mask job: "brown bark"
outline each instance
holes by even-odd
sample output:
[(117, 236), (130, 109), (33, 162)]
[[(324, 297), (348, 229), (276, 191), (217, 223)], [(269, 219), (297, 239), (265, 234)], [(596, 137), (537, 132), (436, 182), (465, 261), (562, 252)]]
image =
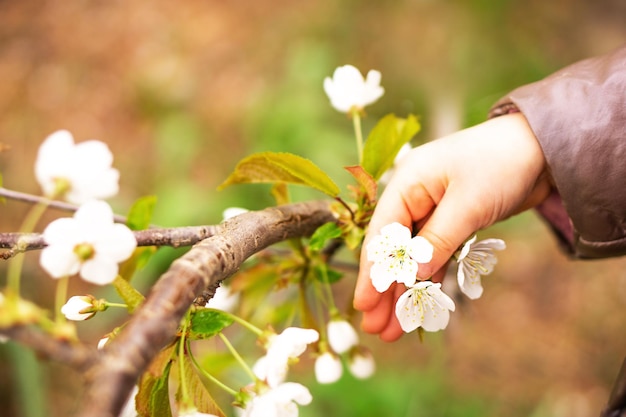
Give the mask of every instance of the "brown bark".
[(172, 341), (180, 321), (196, 296), (207, 289), (212, 293), (222, 280), (233, 274), (248, 257), (273, 244), (291, 238), (308, 236), (319, 226), (334, 219), (326, 202), (317, 201), (277, 207), (238, 216), (216, 227), (215, 234), (197, 244), (187, 253), (175, 261), (150, 291), (145, 301), (116, 339), (109, 343), (93, 366), (86, 373), (86, 393), (82, 400), (80, 416), (99, 417), (112, 417), (118, 414), (141, 373), (160, 350)]

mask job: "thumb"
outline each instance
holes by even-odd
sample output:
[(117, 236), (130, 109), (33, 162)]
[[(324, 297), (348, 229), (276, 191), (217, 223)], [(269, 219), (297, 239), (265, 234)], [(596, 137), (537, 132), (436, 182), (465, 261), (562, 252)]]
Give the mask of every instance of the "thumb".
[(420, 279), (428, 279), (438, 272), (473, 233), (487, 225), (482, 221), (485, 217), (474, 198), (468, 199), (461, 193), (455, 193), (449, 187), (446, 193), (419, 232), (418, 235), (427, 239), (434, 246), (433, 259), (427, 264), (421, 264), (417, 274)]

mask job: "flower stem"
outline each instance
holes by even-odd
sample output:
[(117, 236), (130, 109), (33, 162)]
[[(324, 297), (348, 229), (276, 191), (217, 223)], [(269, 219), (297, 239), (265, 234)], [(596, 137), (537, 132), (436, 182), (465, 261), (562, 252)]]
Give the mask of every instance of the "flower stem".
[(62, 307), (66, 302), (69, 280), (69, 276), (64, 276), (58, 280), (56, 288), (55, 305), (55, 316), (56, 322), (60, 324), (66, 322), (65, 316), (61, 312)]
[[(7, 302), (16, 306), (20, 291), (20, 282), (24, 259), (24, 253), (17, 253), (9, 262), (7, 273)], [(22, 233), (29, 233), (34, 230), (39, 220), (48, 206), (48, 202), (42, 201), (32, 207), (26, 216), (19, 230)], [(17, 252), (20, 252), (19, 243), (17, 244)]]
[(357, 149), (359, 165), (363, 164), (362, 163), (363, 155), (363, 139), (361, 127), (361, 119), (360, 114), (358, 109), (354, 109), (351, 113), (352, 115), (353, 123), (355, 134)]
[(230, 342), (222, 332), (217, 333), (221, 339), (227, 347), (228, 349), (247, 374), (251, 377), (251, 379), (255, 381), (258, 379), (252, 370), (236, 350)]
[(216, 385), (230, 394), (234, 396), (237, 394), (237, 391), (231, 388), (216, 378), (207, 371), (202, 367), (200, 365), (193, 354), (191, 349), (191, 345), (189, 340), (187, 340), (187, 348), (188, 354), (194, 365), (199, 372), (209, 380)]

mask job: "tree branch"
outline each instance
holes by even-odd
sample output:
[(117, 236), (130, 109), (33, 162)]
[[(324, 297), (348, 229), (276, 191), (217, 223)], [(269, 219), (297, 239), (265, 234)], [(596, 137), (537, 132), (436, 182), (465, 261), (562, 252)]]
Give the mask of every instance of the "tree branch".
[[(211, 225), (206, 225), (202, 226), (194, 226), (171, 228), (154, 228), (133, 232), (139, 246), (170, 246), (175, 247), (190, 246), (213, 235), (218, 227)], [(8, 250), (0, 254), (1, 259), (8, 259), (18, 253), (33, 250), (43, 249), (46, 245), (42, 235), (37, 233), (0, 233), (0, 248)]]
[(106, 345), (102, 355), (86, 374), (87, 390), (82, 402), (80, 417), (110, 417), (117, 416), (139, 376), (160, 350), (172, 341), (180, 321), (196, 296), (206, 289), (214, 291), (222, 280), (233, 274), (248, 257), (273, 244), (290, 238), (308, 236), (319, 226), (335, 219), (330, 211), (328, 202), (316, 201), (266, 209), (262, 211), (245, 213), (218, 225), (212, 236), (200, 242), (184, 255), (172, 263), (171, 267), (154, 286), (143, 304), (118, 336)]
[(97, 361), (98, 351), (94, 348), (81, 343), (73, 343), (66, 341), (56, 339), (31, 326), (15, 326), (7, 329), (2, 329), (1, 334), (9, 337), (11, 340), (31, 348), (44, 358), (54, 360), (66, 364), (79, 371), (85, 371)]

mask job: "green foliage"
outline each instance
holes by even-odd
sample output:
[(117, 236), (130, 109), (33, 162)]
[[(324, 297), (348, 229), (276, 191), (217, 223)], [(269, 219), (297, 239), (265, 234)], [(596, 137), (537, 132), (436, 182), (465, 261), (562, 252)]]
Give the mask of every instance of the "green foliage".
[(139, 390), (136, 399), (136, 409), (140, 417), (172, 417), (169, 396), (169, 378), (172, 361), (172, 355), (174, 350), (175, 344), (173, 344), (160, 352), (150, 365), (139, 381)]
[(229, 314), (216, 310), (205, 308), (200, 308), (192, 312), (191, 317), (191, 324), (189, 330), (189, 337), (191, 340), (198, 339), (205, 339), (214, 336), (233, 323), (233, 319)]
[(309, 160), (293, 154), (281, 152), (260, 152), (245, 158), (238, 163), (233, 173), (217, 189), (222, 189), (231, 184), (248, 183), (289, 183), (308, 186), (318, 190), (332, 197), (339, 195), (339, 188), (322, 170)]
[(411, 115), (405, 119), (399, 118), (391, 113), (380, 120), (370, 133), (365, 143), (363, 151), (363, 166), (366, 171), (370, 173), (376, 181), (383, 175), (383, 173), (393, 166), (395, 156), (404, 144), (408, 143), (411, 139), (420, 129), (420, 125), (416, 117)]
[(340, 272), (330, 268), (325, 264), (319, 264), (314, 266), (313, 271), (314, 277), (321, 282), (331, 284), (339, 281), (344, 275)]
[(144, 296), (138, 291), (125, 279), (120, 275), (118, 275), (113, 282), (114, 287), (119, 296), (120, 296), (127, 306), (128, 311), (131, 313), (144, 301)]
[(157, 200), (157, 196), (144, 196), (135, 201), (128, 214), (126, 224), (132, 230), (143, 230), (149, 228), (155, 205)]
[(309, 246), (311, 250), (318, 251), (322, 249), (328, 240), (341, 237), (342, 232), (338, 225), (334, 222), (328, 222), (321, 226), (315, 231), (311, 237), (309, 242)]

